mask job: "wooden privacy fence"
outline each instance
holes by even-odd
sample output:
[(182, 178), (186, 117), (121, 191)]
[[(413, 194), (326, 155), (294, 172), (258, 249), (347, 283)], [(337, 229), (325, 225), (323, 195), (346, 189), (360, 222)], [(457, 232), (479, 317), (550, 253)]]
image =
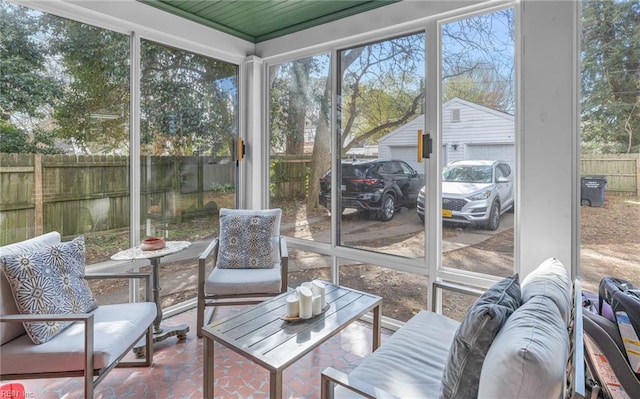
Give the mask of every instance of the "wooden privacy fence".
[(311, 156), (279, 156), (272, 158), (271, 162), (270, 179), (270, 196), (274, 199), (304, 199), (308, 190), (308, 185), (307, 180), (310, 173), (311, 163)]
[(604, 176), (607, 181), (605, 188), (605, 192), (618, 193), (622, 194), (640, 196), (640, 154), (583, 154), (581, 158), (581, 176)]
[[(93, 156), (14, 154), (0, 154), (0, 245), (22, 240), (47, 231), (56, 230), (67, 236), (83, 233), (114, 230), (128, 228), (130, 211), (129, 186), (129, 156)], [(142, 209), (149, 210), (142, 218), (163, 222), (173, 221), (215, 209), (214, 194), (218, 189), (233, 189), (235, 183), (235, 164), (226, 158), (214, 164), (209, 162), (211, 158), (202, 156), (168, 157), (141, 157)], [(603, 176), (607, 179), (606, 192), (640, 196), (640, 154), (585, 155), (581, 159), (581, 172), (583, 176), (594, 175)], [(270, 190), (272, 199), (304, 199), (307, 193), (311, 161), (310, 157), (279, 156), (273, 158), (270, 173)]]
[[(130, 199), (129, 156), (91, 155), (64, 155), (0, 154), (0, 245), (20, 241), (51, 230), (59, 231), (65, 236), (91, 232), (125, 229), (130, 225)], [(141, 166), (141, 209), (149, 211), (141, 218), (165, 222), (179, 220), (202, 211), (216, 209), (212, 203), (213, 193), (223, 187), (233, 190), (235, 183), (235, 163), (223, 159), (215, 164), (209, 163), (210, 157), (198, 156), (174, 157), (150, 157), (144, 156), (140, 158)]]

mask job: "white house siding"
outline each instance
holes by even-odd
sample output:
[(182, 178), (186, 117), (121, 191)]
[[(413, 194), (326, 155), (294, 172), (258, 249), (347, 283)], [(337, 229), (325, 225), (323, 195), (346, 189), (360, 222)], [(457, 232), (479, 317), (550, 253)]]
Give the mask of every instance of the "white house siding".
[(401, 159), (405, 161), (415, 169), (422, 170), (423, 166), (419, 165), (417, 161), (417, 146), (418, 130), (425, 131), (425, 120), (424, 115), (420, 115), (411, 121), (390, 133), (386, 135), (378, 141), (378, 158), (385, 158)]
[[(476, 159), (483, 154), (487, 156), (497, 156), (515, 166), (515, 130), (514, 117), (509, 114), (491, 109), (459, 98), (455, 98), (442, 105), (442, 144), (444, 152), (442, 159), (448, 162), (466, 159)], [(406, 146), (416, 146), (417, 131), (424, 128), (424, 117), (421, 115), (380, 139), (379, 144), (379, 157), (395, 158), (404, 153)], [(459, 120), (454, 122), (453, 118), (456, 114), (455, 109), (459, 110)], [(406, 159), (416, 168), (416, 159)]]

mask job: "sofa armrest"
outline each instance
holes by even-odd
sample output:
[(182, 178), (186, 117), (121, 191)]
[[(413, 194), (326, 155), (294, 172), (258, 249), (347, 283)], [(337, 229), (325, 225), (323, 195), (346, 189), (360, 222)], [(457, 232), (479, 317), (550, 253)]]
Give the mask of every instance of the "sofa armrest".
[(78, 321), (83, 322), (85, 326), (84, 331), (84, 362), (85, 378), (92, 378), (93, 374), (94, 356), (94, 315), (91, 313), (80, 313), (78, 314), (22, 314), (0, 315), (0, 322), (24, 322), (47, 321)]
[(151, 273), (147, 272), (127, 272), (125, 273), (90, 273), (85, 275), (85, 280), (95, 280), (118, 279), (131, 279), (136, 278), (145, 280), (145, 285), (146, 301), (153, 302), (151, 284)]
[(399, 399), (399, 398), (368, 383), (356, 378), (350, 376), (342, 372), (330, 367), (329, 367), (321, 372), (321, 399), (333, 399), (333, 388), (337, 385), (341, 386), (365, 398), (372, 399)]

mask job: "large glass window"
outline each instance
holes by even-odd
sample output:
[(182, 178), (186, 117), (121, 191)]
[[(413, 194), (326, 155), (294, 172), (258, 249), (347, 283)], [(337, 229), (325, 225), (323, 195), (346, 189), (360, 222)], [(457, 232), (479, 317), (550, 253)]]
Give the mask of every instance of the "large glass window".
[(441, 24), (441, 57), (442, 94), (441, 98), (442, 190), (442, 267), (502, 276), (513, 274), (514, 267), (514, 216), (516, 185), (516, 159), (515, 86), (514, 9), (508, 9), (459, 19)]
[[(238, 111), (238, 67), (234, 65), (187, 51), (166, 46), (146, 40), (141, 40), (141, 193), (140, 200), (141, 218), (140, 225), (141, 237), (162, 236), (169, 240), (189, 241), (194, 244), (206, 237), (218, 235), (218, 212), (221, 207), (234, 208), (236, 203), (236, 164), (232, 158), (237, 131)], [(177, 300), (195, 296), (196, 270), (193, 260), (196, 255), (186, 250), (169, 259), (163, 259), (161, 275), (180, 276), (181, 283), (162, 291), (165, 304), (171, 304)]]
[[(367, 251), (350, 259), (340, 259), (338, 263), (340, 284), (385, 297), (383, 312), (386, 316), (405, 321), (427, 304), (426, 267), (423, 262), (414, 263), (414, 259), (424, 259), (424, 225), (416, 211), (418, 194), (425, 184), (425, 168), (418, 158), (417, 146), (418, 132), (424, 131), (425, 65), (425, 33), (413, 34), (338, 51), (337, 127), (335, 136), (338, 144), (337, 163), (337, 177), (331, 169), (322, 180), (320, 197), (325, 206), (337, 214), (337, 237), (339, 246)], [(334, 210), (330, 199), (332, 194), (336, 198)], [(395, 257), (383, 260), (380, 255)]]
[[(91, 267), (112, 267), (110, 256), (137, 243), (130, 236), (132, 214), (141, 215), (132, 225), (139, 227), (140, 237), (162, 236), (170, 240), (184, 240), (193, 242), (192, 251), (163, 262), (162, 273), (172, 273), (174, 291), (162, 290), (164, 306), (195, 295), (195, 268), (192, 260), (205, 239), (217, 234), (217, 214), (220, 207), (236, 207), (236, 167), (232, 159), (233, 142), (238, 133), (238, 66), (146, 40), (141, 40), (140, 63), (141, 93), (131, 93), (131, 67), (130, 36), (0, 1), (1, 22), (0, 27), (0, 175), (0, 246), (58, 230), (66, 241), (82, 234), (86, 237), (87, 263)], [(96, 295), (110, 302), (127, 300), (127, 281), (113, 285), (101, 282), (91, 285)], [(130, 105), (134, 96), (140, 96), (140, 132), (130, 132)], [(131, 168), (140, 175), (140, 191), (134, 193), (140, 212), (132, 212)], [(132, 138), (139, 141), (141, 157), (131, 163)]]
[[(425, 184), (424, 166), (418, 162), (417, 145), (418, 130), (424, 130), (425, 60), (425, 33), (418, 33), (340, 51), (338, 62), (339, 67), (338, 108), (339, 175), (333, 193), (338, 199), (336, 212), (340, 214), (338, 234), (341, 245), (413, 258), (424, 257), (424, 229), (416, 211), (418, 194)], [(325, 206), (330, 206), (331, 174), (327, 173), (321, 184), (320, 198), (324, 200)]]
[(622, 278), (640, 287), (636, 269), (640, 263), (640, 163), (640, 50), (640, 1), (610, 1), (582, 1), (581, 89), (581, 222), (580, 272), (585, 290), (597, 292), (601, 279), (606, 276)]
[[(281, 234), (318, 243), (331, 243), (331, 219), (327, 209), (318, 203), (322, 177), (331, 164), (330, 152), (331, 142), (329, 113), (331, 90), (329, 74), (330, 54), (321, 54), (269, 67), (270, 176), (269, 195), (271, 207), (282, 209)], [(319, 254), (293, 249), (290, 245), (289, 254), (290, 287), (317, 278), (331, 281), (330, 258)]]
[(129, 134), (130, 36), (38, 12), (2, 1), (0, 7), (2, 13), (0, 59), (2, 94), (0, 98), (0, 199), (0, 246), (52, 231), (59, 231), (65, 240), (84, 233), (87, 244), (87, 263), (105, 262), (116, 249), (129, 246)]

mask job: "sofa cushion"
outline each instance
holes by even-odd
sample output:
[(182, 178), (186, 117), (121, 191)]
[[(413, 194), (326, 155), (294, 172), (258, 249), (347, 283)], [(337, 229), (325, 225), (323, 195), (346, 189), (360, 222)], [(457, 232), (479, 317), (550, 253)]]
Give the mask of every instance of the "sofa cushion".
[(226, 269), (251, 268), (272, 268), (279, 260), (279, 248), (276, 240), (279, 235), (279, 225), (281, 213), (281, 209), (265, 210), (240, 210), (223, 208), (220, 212), (220, 240), (216, 267)]
[[(40, 345), (34, 345), (26, 334), (2, 346), (2, 355), (0, 359), (0, 369), (6, 374), (21, 373), (29, 374), (41, 372), (82, 370), (84, 362), (84, 322), (76, 322), (49, 341)], [(108, 366), (129, 348), (135, 338), (141, 336), (151, 324), (156, 316), (156, 304), (148, 302), (102, 305), (92, 312), (94, 316), (94, 369), (100, 369)]]
[[(57, 232), (51, 232), (26, 240), (16, 243), (7, 245), (0, 247), (0, 259), (8, 255), (15, 255), (23, 253), (27, 253), (46, 248), (47, 246), (52, 245), (61, 241), (61, 235)], [(0, 314), (19, 314), (10, 285), (4, 273), (0, 272)], [(17, 337), (26, 333), (22, 323), (0, 323), (0, 345), (1, 345)]]
[[(4, 256), (1, 261), (3, 268), (3, 272), (9, 281), (19, 312), (25, 314), (59, 314), (84, 313), (93, 310), (97, 305), (92, 293), (84, 277), (85, 255), (85, 244), (84, 237), (80, 236), (72, 241), (54, 244), (43, 249), (24, 254)], [(25, 322), (23, 326), (35, 344), (40, 344), (46, 342), (59, 333), (71, 323), (67, 322)]]
[(543, 262), (534, 270), (524, 278), (521, 285), (522, 289), (522, 296), (523, 304), (538, 295), (542, 295), (551, 299), (558, 308), (562, 316), (563, 320), (568, 320), (572, 302), (571, 295), (571, 282), (567, 270), (561, 262), (556, 258), (549, 258)]
[(511, 315), (496, 337), (487, 354), (482, 367), (478, 398), (560, 398), (563, 390), (565, 367), (568, 356), (569, 338), (566, 325), (553, 299), (543, 296), (534, 296)]
[(439, 397), (446, 398), (476, 398), (478, 394), (478, 388), (482, 366), (486, 354), (496, 335), (507, 319), (521, 305), (521, 295), (518, 274), (499, 281), (481, 295), (466, 313), (456, 332), (443, 375), (442, 389)]
[[(398, 397), (417, 399), (432, 399), (439, 391), (444, 367), (452, 341), (454, 333), (460, 323), (445, 316), (433, 312), (421, 311), (410, 319), (406, 324), (389, 338), (374, 352), (365, 358), (350, 375), (373, 385)], [(335, 399), (356, 398), (362, 398), (340, 387), (336, 387)]]

